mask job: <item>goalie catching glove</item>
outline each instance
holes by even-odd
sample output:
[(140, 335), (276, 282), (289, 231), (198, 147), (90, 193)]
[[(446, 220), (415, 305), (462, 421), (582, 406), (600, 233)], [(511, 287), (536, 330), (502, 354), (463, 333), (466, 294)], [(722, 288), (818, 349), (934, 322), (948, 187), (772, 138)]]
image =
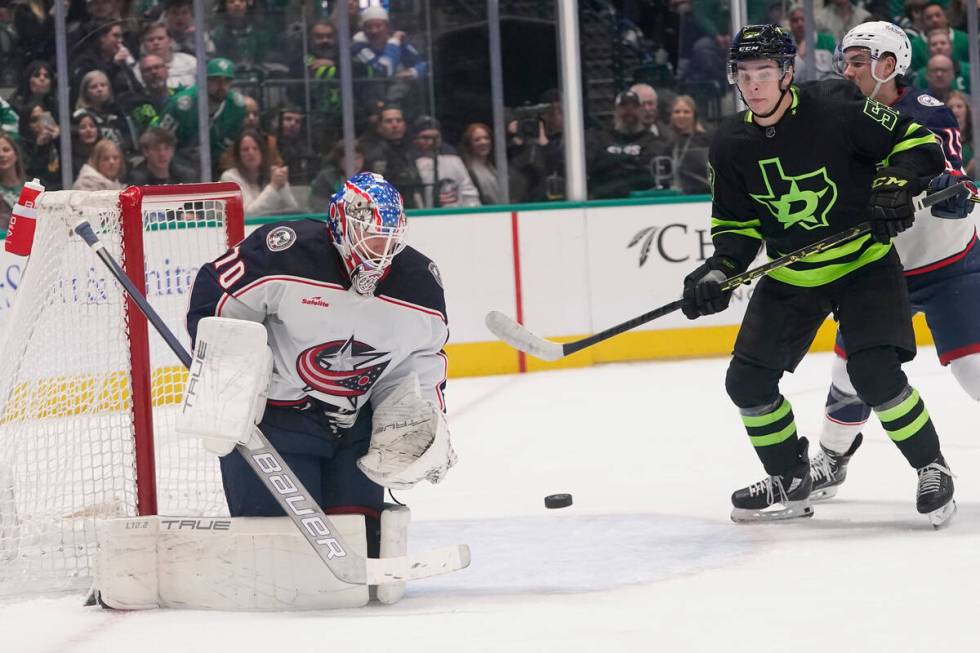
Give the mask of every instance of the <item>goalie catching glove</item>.
[(239, 444), (247, 444), (256, 425), (262, 420), (273, 367), (272, 351), (267, 345), (267, 330), (261, 323), (220, 317), (206, 317), (199, 322), (195, 349), (184, 394), (184, 401), (176, 421), (176, 431), (183, 435), (202, 438), (205, 449), (219, 456), (226, 456)]
[(372, 481), (382, 486), (394, 489), (407, 489), (424, 479), (434, 484), (439, 483), (458, 459), (451, 445), (447, 423), (441, 410), (431, 402), (422, 399), (418, 378), (415, 374), (409, 374), (374, 409), (371, 441), (368, 452), (357, 461), (358, 468)]

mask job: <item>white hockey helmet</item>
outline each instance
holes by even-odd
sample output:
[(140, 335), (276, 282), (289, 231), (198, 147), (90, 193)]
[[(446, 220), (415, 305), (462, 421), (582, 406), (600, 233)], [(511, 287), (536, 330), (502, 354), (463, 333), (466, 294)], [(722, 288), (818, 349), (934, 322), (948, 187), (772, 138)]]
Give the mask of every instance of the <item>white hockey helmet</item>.
[(872, 78), (881, 83), (886, 82), (898, 75), (904, 74), (908, 69), (912, 61), (911, 45), (908, 37), (904, 30), (892, 23), (884, 21), (873, 21), (860, 24), (847, 32), (839, 44), (835, 56), (835, 68), (839, 74), (843, 74), (843, 53), (850, 48), (857, 47), (868, 49), (873, 62), (877, 62), (881, 57), (887, 54), (892, 54), (896, 60), (896, 67), (892, 75), (885, 79), (878, 79), (872, 67)]

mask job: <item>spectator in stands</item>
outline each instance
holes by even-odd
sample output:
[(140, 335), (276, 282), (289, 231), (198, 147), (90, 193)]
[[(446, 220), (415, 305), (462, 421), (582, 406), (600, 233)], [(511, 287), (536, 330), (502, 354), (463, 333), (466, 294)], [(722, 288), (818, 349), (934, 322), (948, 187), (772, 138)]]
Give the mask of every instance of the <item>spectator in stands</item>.
[(480, 123), (471, 123), (464, 131), (460, 145), (460, 154), (471, 179), (476, 187), (479, 194), (480, 205), (505, 204), (506, 200), (498, 183), (497, 171), (493, 158), (493, 138), (491, 129), (487, 125)]
[(819, 31), (815, 33), (815, 47), (814, 51), (816, 71), (814, 76), (807, 74), (805, 65), (807, 44), (805, 38), (805, 12), (802, 5), (794, 5), (790, 10), (788, 15), (790, 30), (796, 43), (797, 49), (794, 66), (796, 80), (820, 80), (835, 76), (833, 64), (833, 59), (836, 43), (834, 36), (829, 33)]
[(250, 67), (259, 66), (271, 58), (276, 58), (273, 46), (274, 38), (273, 33), (266, 28), (261, 17), (254, 12), (252, 3), (248, 0), (218, 0), (214, 22), (209, 33), (215, 47), (215, 53), (219, 56), (231, 59), (241, 66)]
[(296, 184), (303, 185), (309, 184), (315, 172), (319, 167), (318, 157), (313, 152), (304, 133), (304, 115), (301, 109), (287, 103), (281, 107), (278, 113), (277, 130), (273, 141), (285, 165), (289, 168), (291, 181)]
[(640, 110), (641, 121), (645, 128), (658, 138), (666, 138), (668, 133), (667, 125), (659, 121), (659, 97), (657, 91), (650, 85), (643, 83), (638, 83), (631, 86), (628, 90), (637, 95), (640, 101)]
[[(258, 102), (255, 98), (242, 94), (245, 110), (245, 116), (242, 123), (241, 131), (250, 130), (256, 131), (265, 139), (268, 153), (270, 157), (271, 165), (278, 166), (283, 165), (283, 161), (276, 145), (276, 138), (266, 131), (262, 117), (262, 112)], [(219, 172), (232, 168), (234, 164), (232, 148), (228, 146), (222, 154), (218, 167)]]
[[(211, 159), (216, 168), (223, 152), (233, 143), (240, 133), (245, 116), (245, 104), (243, 96), (231, 87), (235, 72), (234, 64), (226, 58), (216, 58), (207, 63), (207, 92), (211, 154)], [(191, 161), (199, 149), (197, 105), (199, 93), (196, 85), (174, 95), (167, 104), (158, 125), (173, 132), (177, 140), (178, 152)]]
[(614, 109), (614, 123), (612, 129), (595, 129), (590, 132), (586, 148), (586, 161), (589, 178), (589, 196), (598, 199), (627, 197), (632, 192), (652, 189), (656, 185), (652, 175), (652, 159), (663, 151), (664, 141), (653, 135), (642, 122), (642, 109), (639, 97), (631, 91), (624, 91), (616, 95)]
[(904, 7), (904, 14), (899, 18), (898, 23), (906, 33), (910, 40), (912, 60), (908, 69), (913, 72), (926, 65), (929, 56), (925, 38), (927, 27), (923, 17), (925, 8), (930, 0), (906, 0)]
[(670, 124), (673, 134), (673, 145), (672, 154), (674, 177), (674, 187), (685, 194), (705, 194), (711, 192), (708, 174), (708, 149), (712, 138), (698, 118), (697, 107), (693, 97), (682, 95), (676, 98), (671, 109), (671, 120)]
[(968, 97), (963, 92), (952, 90), (947, 99), (946, 103), (957, 119), (960, 129), (960, 137), (962, 148), (963, 169), (968, 177), (975, 178), (976, 162), (974, 156), (973, 137), (972, 112)]
[(948, 5), (946, 12), (949, 24), (953, 28), (967, 33), (968, 28), (967, 21), (968, 23), (966, 4), (966, 0), (951, 0)]
[(852, 0), (828, 0), (826, 4), (815, 13), (815, 26), (817, 31), (830, 33), (836, 41), (840, 41), (848, 31), (862, 23), (873, 20), (870, 13), (862, 7), (853, 5)]
[(0, 5), (0, 86), (9, 87), (17, 85), (19, 79), (23, 61), (18, 45), (18, 37), (13, 25), (12, 0), (1, 0)]
[(0, 96), (0, 131), (14, 139), (19, 138), (20, 128), (20, 118), (17, 111)]
[(415, 163), (424, 187), (423, 193), (424, 207), (471, 207), (480, 205), (479, 192), (473, 183), (461, 158), (456, 154), (445, 154), (440, 151), (442, 143), (441, 125), (435, 118), (428, 116), (421, 116), (415, 121), (413, 142), (416, 154)]
[(539, 103), (549, 106), (538, 117), (538, 134), (536, 138), (518, 128), (529, 121), (509, 120), (507, 124), (508, 144), (508, 159), (511, 175), (509, 181), (511, 202), (530, 202), (563, 200), (565, 196), (563, 128), (563, 111), (560, 92), (555, 89), (549, 89), (540, 96)]
[(82, 79), (75, 111), (84, 110), (94, 117), (100, 132), (100, 138), (111, 140), (119, 145), (127, 153), (133, 152), (138, 136), (138, 131), (114, 100), (113, 91), (105, 74), (99, 70), (91, 70)]
[(370, 70), (374, 77), (390, 78), (396, 81), (388, 82), (380, 99), (391, 102), (403, 101), (418, 88), (410, 81), (425, 77), (428, 72), (428, 64), (415, 47), (409, 43), (405, 31), (392, 31), (387, 10), (377, 6), (371, 6), (362, 11), (360, 17), (361, 30), (355, 34), (352, 40), (352, 58)]
[(54, 116), (58, 115), (57, 99), (54, 87), (54, 74), (52, 65), (46, 61), (35, 60), (28, 64), (20, 78), (16, 91), (10, 98), (10, 104), (17, 112), (23, 121), (30, 104), (39, 103)]
[(141, 57), (139, 64), (140, 77), (148, 99), (158, 115), (162, 114), (165, 106), (175, 92), (168, 84), (168, 70), (163, 59), (159, 56), (147, 54)]
[(77, 177), (81, 168), (91, 155), (95, 145), (101, 138), (100, 131), (95, 116), (83, 109), (75, 112), (71, 118), (72, 132), (72, 164), (73, 176)]
[[(53, 11), (53, 0), (24, 0), (13, 5), (14, 29), (18, 37), (18, 48), (23, 62), (36, 60), (55, 61), (55, 31)], [(77, 20), (85, 9), (82, 3), (71, 2), (66, 21)]]
[(141, 87), (131, 67), (135, 64), (135, 60), (123, 43), (122, 27), (115, 21), (107, 21), (102, 23), (86, 24), (82, 41), (77, 46), (77, 56), (70, 57), (71, 79), (75, 89), (87, 73), (94, 70), (104, 72), (116, 97), (126, 93), (140, 92)]
[(115, 142), (105, 139), (101, 139), (96, 143), (88, 160), (82, 167), (72, 187), (75, 190), (121, 190), (124, 186), (121, 180), (125, 174), (125, 165), (123, 153)]
[(330, 15), (331, 22), (335, 25), (339, 25), (338, 16), (345, 6), (348, 14), (350, 34), (352, 38), (360, 29), (361, 21), (359, 0), (342, 0), (335, 3)]
[[(324, 166), (311, 183), (308, 204), (308, 209), (318, 214), (325, 213), (331, 196), (340, 190), (348, 177), (346, 173), (345, 144), (342, 139), (337, 141), (331, 149)], [(354, 155), (355, 159), (353, 175), (365, 170), (365, 158), (363, 148), (359, 142), (354, 141)]]
[[(193, 15), (193, 0), (164, 0), (164, 8), (163, 21), (178, 51), (192, 55), (196, 54), (195, 41), (195, 29)], [(215, 47), (208, 34), (204, 34), (205, 50), (208, 54), (214, 53)]]
[(242, 132), (234, 142), (232, 147), (234, 166), (221, 174), (220, 180), (234, 182), (241, 186), (246, 216), (260, 216), (300, 210), (289, 185), (288, 169), (284, 166), (272, 165), (264, 138), (256, 132), (250, 130)]
[(25, 115), (21, 132), (21, 140), (23, 152), (23, 161), (26, 172), (31, 178), (38, 178), (47, 189), (54, 190), (61, 187), (61, 172), (58, 140), (60, 129), (51, 113), (42, 102), (33, 101), (25, 109)]
[[(150, 23), (144, 27), (141, 37), (141, 55), (154, 55), (162, 59), (167, 69), (167, 85), (173, 89), (193, 86), (196, 81), (196, 75), (197, 59), (192, 55), (181, 52), (174, 52), (174, 40), (170, 37), (166, 25), (159, 23)], [(144, 82), (143, 78), (138, 74), (140, 81)]]
[[(969, 63), (958, 61), (954, 56), (949, 30), (941, 29), (933, 29), (927, 35), (928, 53), (930, 58), (936, 55), (944, 55), (952, 60), (953, 68), (953, 79), (952, 88), (968, 93), (970, 89), (969, 83), (970, 73)], [(916, 81), (923, 85), (927, 85), (927, 67), (923, 66), (915, 74)]]
[(137, 185), (152, 185), (190, 183), (197, 181), (199, 177), (196, 171), (176, 161), (175, 157), (176, 140), (170, 131), (157, 127), (152, 127), (140, 136), (139, 144), (143, 155), (143, 160), (131, 169), (128, 177), (129, 183)]
[[(291, 58), (290, 74), (295, 79), (309, 79), (310, 89), (311, 126), (313, 130), (315, 147), (319, 150), (325, 150), (336, 141), (342, 131), (342, 115), (338, 44), (336, 28), (329, 20), (321, 19), (310, 24), (308, 35), (308, 52), (298, 51)], [(354, 97), (355, 111), (358, 115), (370, 112), (362, 104), (375, 93), (368, 82), (356, 82)], [(370, 77), (374, 72), (356, 60), (352, 60), (353, 78), (358, 81)], [(295, 84), (290, 90), (290, 98), (294, 104), (302, 106), (305, 102), (305, 86)], [(363, 84), (368, 84), (366, 93), (361, 93)]]
[(929, 60), (925, 74), (927, 92), (937, 99), (945, 103), (952, 90), (961, 90), (954, 88), (955, 80), (954, 66), (951, 58), (944, 55), (934, 55)]
[(0, 137), (0, 230), (6, 231), (8, 227), (12, 209), (17, 202), (25, 180), (25, 171), (22, 157), (17, 142), (4, 132)]
[(969, 37), (965, 32), (950, 27), (948, 18), (944, 8), (945, 3), (937, 0), (930, 0), (925, 7), (923, 14), (923, 19), (927, 35), (934, 30), (944, 30), (949, 34), (952, 45), (952, 59), (969, 62)]
[(381, 174), (398, 189), (403, 198), (405, 208), (418, 208), (423, 206), (422, 193), (422, 182), (415, 164), (413, 146), (406, 136), (406, 123), (401, 108), (393, 105), (387, 105), (381, 108), (377, 130), (377, 138), (371, 146), (365, 145), (366, 170)]
[(699, 88), (708, 95), (718, 95), (728, 86), (725, 70), (730, 44), (728, 5), (717, 0), (700, 0), (696, 3), (686, 0), (670, 0), (670, 10), (677, 15), (679, 44), (678, 51), (677, 78), (683, 86)]

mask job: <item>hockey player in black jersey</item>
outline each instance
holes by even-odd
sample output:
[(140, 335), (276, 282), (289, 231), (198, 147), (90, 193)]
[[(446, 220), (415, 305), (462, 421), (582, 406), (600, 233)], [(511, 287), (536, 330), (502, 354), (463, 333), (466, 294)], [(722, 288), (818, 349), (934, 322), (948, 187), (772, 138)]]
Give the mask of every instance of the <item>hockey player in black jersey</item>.
[[(916, 354), (910, 307), (899, 259), (890, 239), (914, 223), (913, 198), (945, 167), (943, 154), (934, 136), (914, 121), (862, 95), (852, 83), (836, 79), (793, 86), (793, 64), (796, 48), (792, 36), (773, 24), (744, 27), (735, 37), (730, 50), (729, 79), (739, 90), (749, 109), (729, 119), (719, 129), (709, 151), (713, 203), (711, 225), (714, 254), (685, 278), (683, 312), (692, 319), (726, 309), (731, 297), (720, 288), (725, 278), (746, 270), (763, 244), (769, 257), (777, 257), (865, 221), (871, 222), (871, 233), (771, 272), (756, 285), (740, 329), (725, 383), (768, 477), (733, 493), (733, 521), (752, 521), (810, 516), (812, 483), (806, 439), (798, 436), (790, 403), (779, 393), (779, 378), (796, 368), (828, 314), (836, 315), (847, 347), (849, 373), (859, 396), (875, 410), (885, 429), (914, 469), (936, 464), (946, 469), (933, 423), (918, 392), (910, 387), (900, 365)], [(941, 521), (953, 511), (951, 478), (946, 472), (917, 508)]]
[[(369, 556), (377, 557), (384, 487), (404, 489), (424, 479), (438, 483), (455, 461), (443, 412), (447, 362), (443, 347), (449, 335), (442, 282), (435, 263), (404, 243), (406, 222), (400, 193), (379, 174), (362, 173), (350, 178), (330, 201), (328, 219), (285, 222), (260, 227), (223, 256), (203, 266), (194, 283), (187, 320), (188, 331), (194, 340), (202, 317), (219, 316), (262, 323), (266, 328), (272, 361), (272, 372), (260, 427), (326, 513), (357, 513), (365, 516)], [(278, 516), (284, 512), (238, 452), (230, 447), (219, 453), (224, 488), (231, 516)]]
[[(918, 212), (914, 226), (894, 240), (901, 258), (914, 312), (924, 312), (942, 365), (947, 366), (969, 396), (980, 401), (980, 251), (974, 222), (965, 218), (974, 208), (970, 197), (961, 196)], [(865, 96), (872, 97), (925, 126), (940, 139), (947, 161), (947, 170), (930, 182), (930, 191), (937, 191), (963, 180), (959, 124), (949, 109), (929, 94), (905, 83), (901, 76), (907, 71), (912, 59), (910, 41), (902, 29), (890, 23), (877, 21), (858, 25), (843, 37), (835, 61), (838, 71), (857, 86)], [(861, 430), (872, 410), (858, 398), (847, 374), (845, 351), (839, 335), (818, 454), (812, 459), (813, 501), (833, 497), (846, 476), (848, 462), (862, 442)], [(922, 469), (923, 476), (941, 479), (946, 470), (932, 466)]]

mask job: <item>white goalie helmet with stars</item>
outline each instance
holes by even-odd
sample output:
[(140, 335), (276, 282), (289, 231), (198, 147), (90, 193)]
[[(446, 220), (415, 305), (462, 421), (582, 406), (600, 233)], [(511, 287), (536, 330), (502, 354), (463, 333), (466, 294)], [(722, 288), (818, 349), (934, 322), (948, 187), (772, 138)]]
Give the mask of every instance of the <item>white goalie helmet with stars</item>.
[(907, 34), (899, 26), (883, 21), (872, 21), (858, 25), (846, 33), (838, 45), (835, 55), (835, 69), (839, 74), (843, 74), (844, 64), (844, 53), (851, 48), (862, 48), (868, 50), (873, 64), (887, 54), (893, 55), (897, 61), (892, 74), (883, 79), (878, 77), (873, 65), (871, 69), (872, 77), (879, 85), (907, 72), (912, 60), (911, 45)]
[(397, 189), (380, 174), (365, 172), (352, 176), (331, 199), (328, 210), (327, 223), (328, 232), (344, 263), (355, 291), (363, 295), (372, 295), (378, 283), (384, 276), (393, 259), (405, 246), (406, 219), (401, 196)]

